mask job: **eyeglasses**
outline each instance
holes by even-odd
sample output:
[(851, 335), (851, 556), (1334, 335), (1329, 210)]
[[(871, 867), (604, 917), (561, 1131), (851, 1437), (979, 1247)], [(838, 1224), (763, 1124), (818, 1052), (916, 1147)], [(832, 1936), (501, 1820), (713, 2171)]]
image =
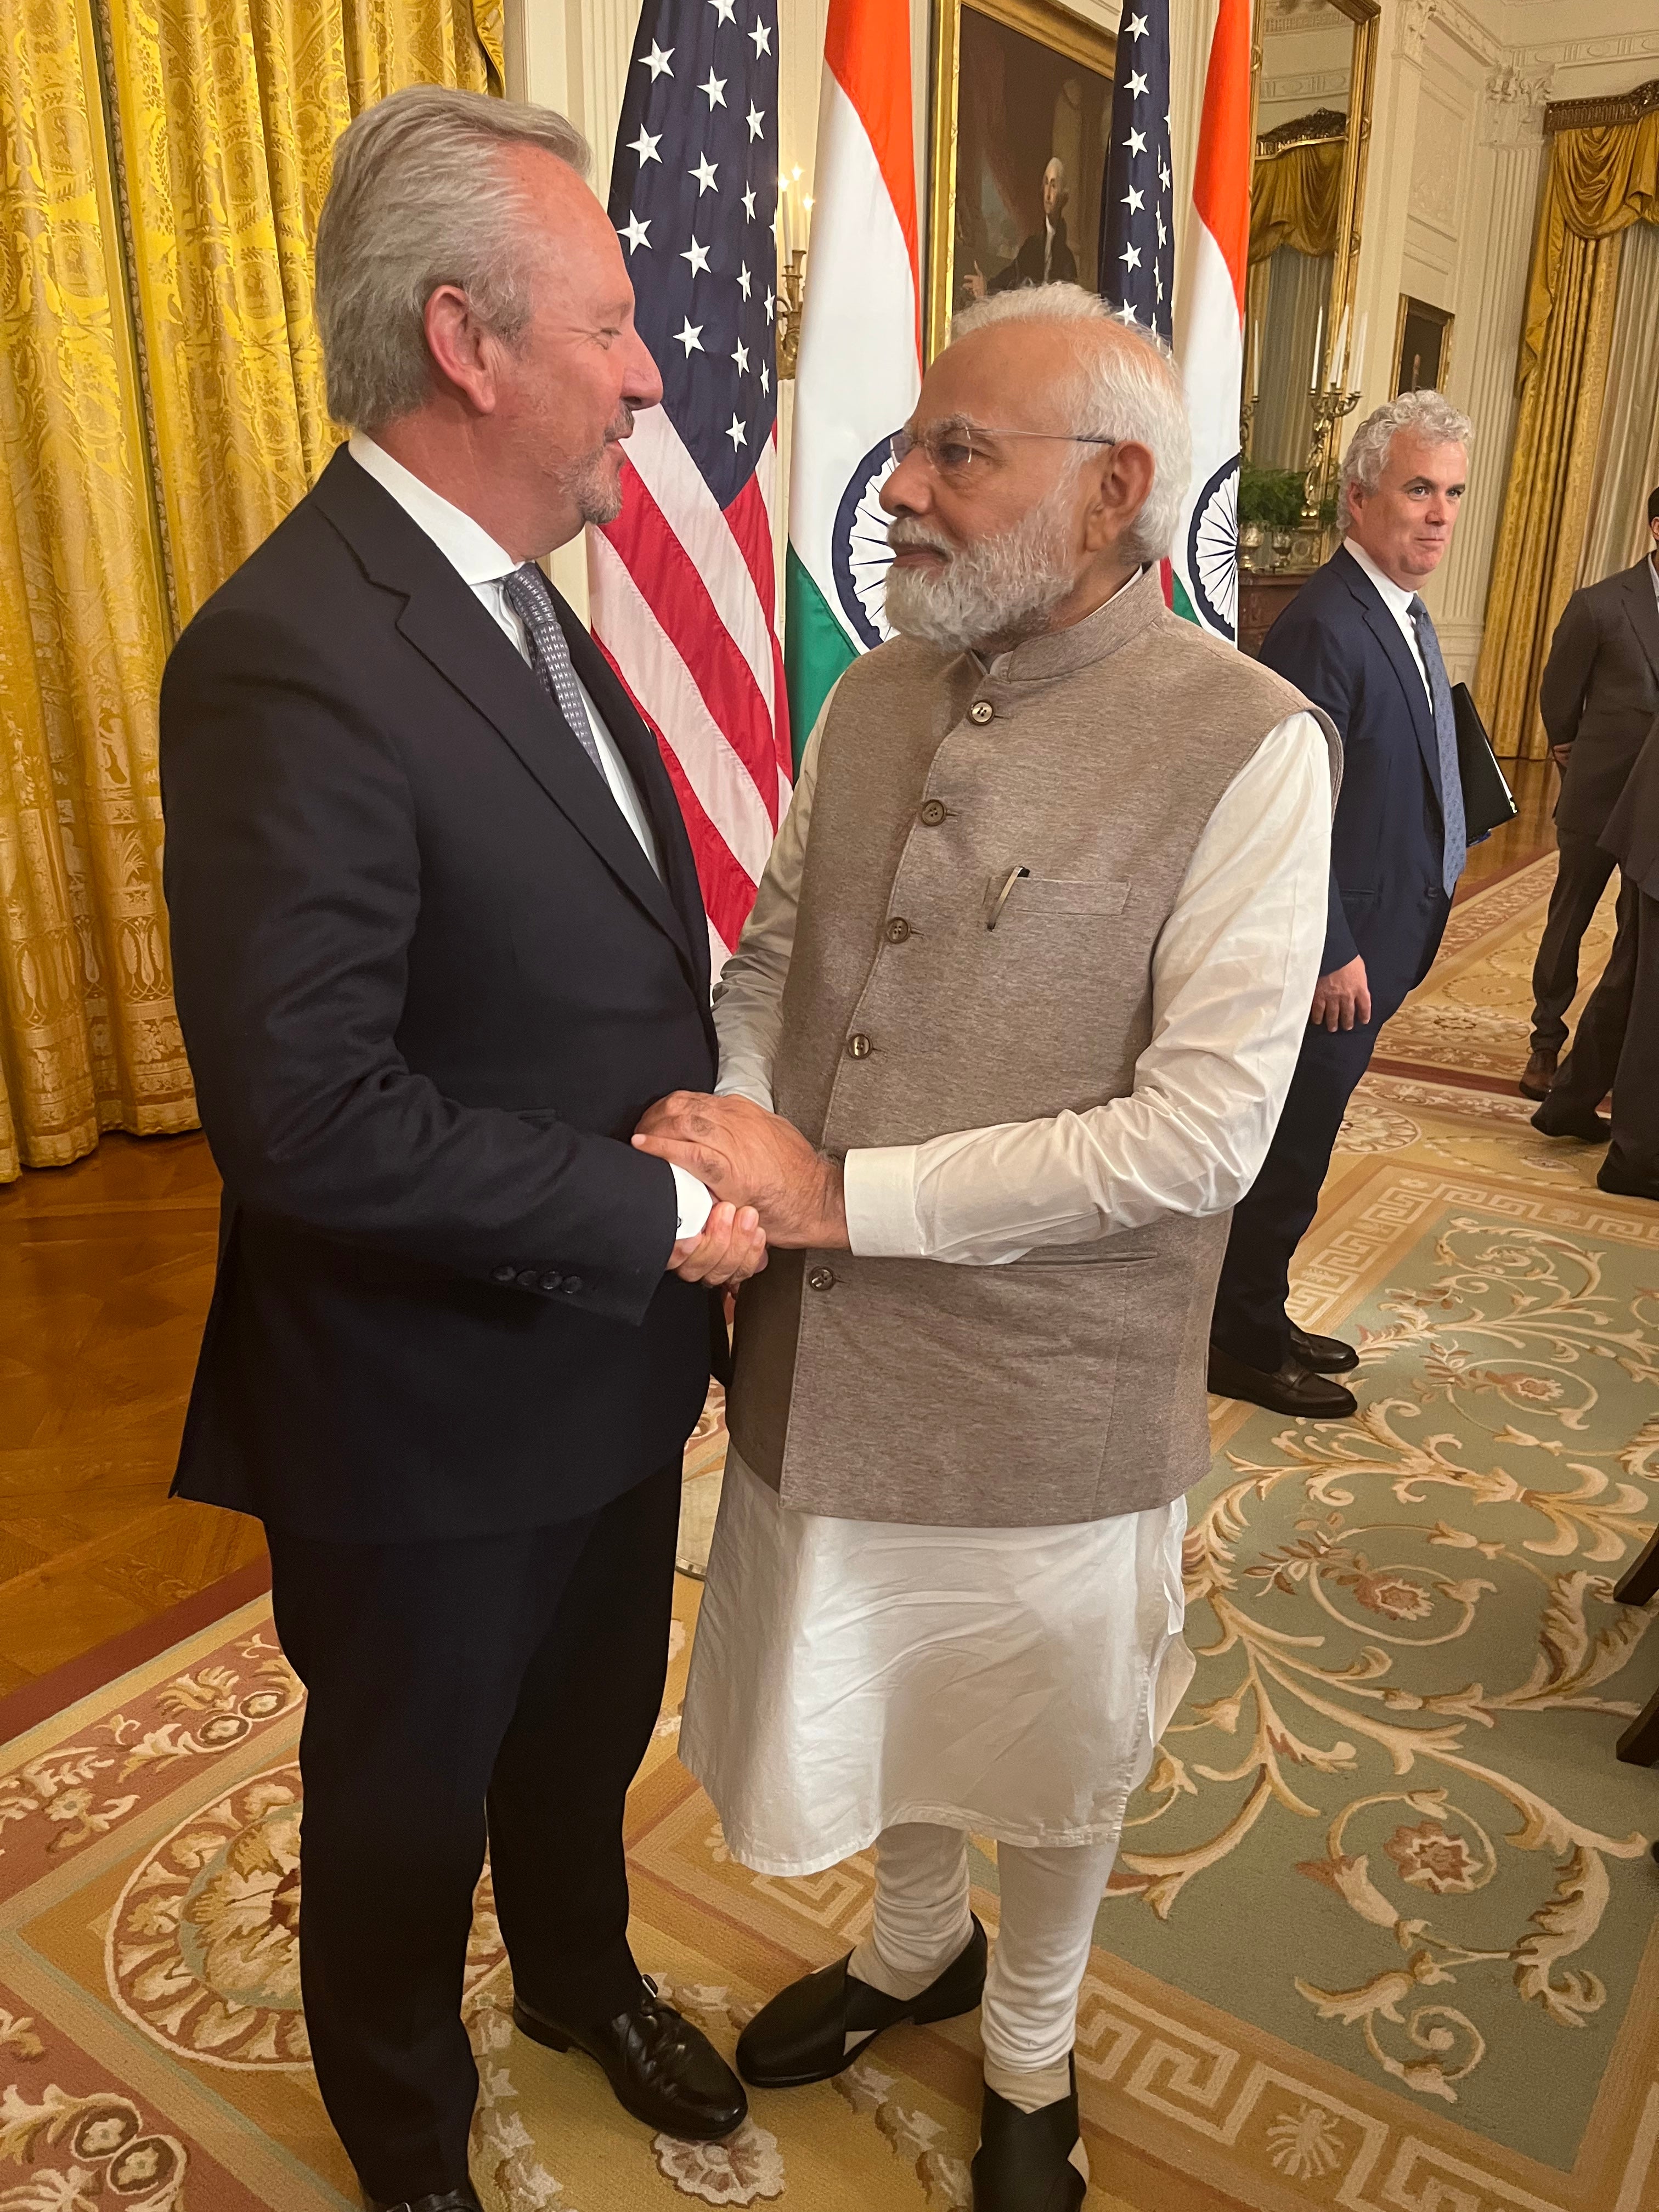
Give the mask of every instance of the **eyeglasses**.
[(1044, 433), (1016, 429), (995, 429), (957, 423), (932, 427), (915, 434), (906, 428), (893, 434), (890, 442), (894, 465), (901, 465), (910, 453), (918, 452), (935, 475), (955, 488), (970, 481), (975, 461), (991, 458), (983, 441), (1011, 438), (1025, 438), (1112, 447), (1122, 441), (1115, 438), (1084, 434)]

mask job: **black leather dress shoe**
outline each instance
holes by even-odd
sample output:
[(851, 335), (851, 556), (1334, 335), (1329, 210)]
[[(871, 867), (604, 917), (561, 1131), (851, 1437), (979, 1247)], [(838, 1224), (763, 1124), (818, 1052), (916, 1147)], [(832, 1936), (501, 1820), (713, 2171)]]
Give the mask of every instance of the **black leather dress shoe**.
[(1073, 2060), (1069, 2095), (1032, 2113), (1024, 2112), (987, 2085), (983, 2095), (981, 2144), (971, 2163), (972, 2212), (1075, 2212), (1085, 2203), (1089, 2177), (1087, 2155), (1081, 2140)]
[(1311, 1420), (1351, 1418), (1358, 1410), (1357, 1398), (1344, 1386), (1308, 1368), (1293, 1353), (1272, 1374), (1252, 1367), (1210, 1345), (1207, 1388), (1212, 1394), (1258, 1405), (1270, 1410)]
[(748, 2112), (747, 2096), (735, 2075), (700, 2030), (659, 1999), (653, 1985), (643, 1980), (635, 2005), (599, 2027), (580, 2027), (556, 2021), (515, 1995), (513, 2008), (514, 2023), (526, 2036), (556, 2051), (580, 2050), (600, 2065), (623, 2109), (655, 2131), (691, 2141), (715, 2141), (730, 2135), (743, 2124)]
[(1532, 1052), (1516, 1086), (1521, 1095), (1536, 1102), (1547, 1098), (1557, 1071), (1558, 1054), (1554, 1051), (1539, 1048)]
[(1292, 1324), (1291, 1333), (1292, 1355), (1302, 1365), (1316, 1374), (1327, 1375), (1348, 1372), (1358, 1366), (1359, 1352), (1345, 1340), (1325, 1335), (1310, 1334)]
[(481, 2202), (469, 2185), (437, 2193), (397, 2200), (394, 2203), (386, 2204), (377, 2199), (369, 2199), (370, 2212), (482, 2212)]
[(1632, 1177), (1611, 1157), (1602, 1164), (1597, 1174), (1596, 1183), (1601, 1189), (1610, 1194), (1632, 1196), (1659, 1202), (1659, 1184), (1646, 1183)]
[(848, 1973), (848, 1957), (798, 1980), (774, 1997), (745, 2028), (737, 2047), (737, 2064), (744, 2080), (757, 2087), (785, 2088), (819, 2082), (843, 2071), (883, 2031), (902, 2023), (927, 2024), (973, 2010), (981, 1998), (988, 1951), (984, 1929), (975, 1917), (971, 1938), (955, 1960), (926, 1990), (909, 2000), (889, 1996)]
[(1531, 1127), (1551, 1137), (1571, 1137), (1594, 1143), (1607, 1142), (1611, 1136), (1611, 1121), (1591, 1109), (1575, 1110), (1547, 1097), (1531, 1118)]

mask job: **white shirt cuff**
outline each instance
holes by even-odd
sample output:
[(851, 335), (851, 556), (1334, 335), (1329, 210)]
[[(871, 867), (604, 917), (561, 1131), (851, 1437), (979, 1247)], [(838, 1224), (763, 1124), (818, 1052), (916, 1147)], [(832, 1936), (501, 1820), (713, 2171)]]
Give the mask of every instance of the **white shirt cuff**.
[(713, 1196), (705, 1185), (678, 1164), (670, 1163), (675, 1183), (678, 1210), (677, 1240), (698, 1236), (705, 1227), (714, 1202)]
[(919, 1146), (910, 1146), (856, 1149), (846, 1154), (843, 1176), (844, 1200), (850, 1250), (856, 1255), (898, 1258), (926, 1256), (915, 1198)]

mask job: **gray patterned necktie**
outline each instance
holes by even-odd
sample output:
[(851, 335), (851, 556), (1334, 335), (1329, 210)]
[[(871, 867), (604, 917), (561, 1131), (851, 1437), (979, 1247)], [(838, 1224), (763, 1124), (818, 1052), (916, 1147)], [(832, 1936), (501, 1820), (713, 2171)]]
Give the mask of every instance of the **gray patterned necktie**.
[(1440, 766), (1443, 826), (1443, 887), (1449, 898), (1453, 895), (1467, 857), (1467, 828), (1456, 740), (1455, 720), (1449, 679), (1433, 624), (1422, 599), (1413, 594), (1408, 607), (1429, 684)]
[(547, 581), (535, 562), (526, 562), (501, 580), (506, 600), (524, 624), (529, 641), (532, 668), (609, 790), (609, 783)]

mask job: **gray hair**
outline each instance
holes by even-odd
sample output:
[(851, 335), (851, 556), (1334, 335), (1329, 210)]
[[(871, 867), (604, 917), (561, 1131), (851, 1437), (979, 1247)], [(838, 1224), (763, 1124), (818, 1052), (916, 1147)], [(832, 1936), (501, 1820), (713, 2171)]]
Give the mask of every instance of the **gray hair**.
[[(1191, 435), (1181, 383), (1169, 348), (1152, 332), (1133, 321), (1126, 322), (1098, 295), (1072, 283), (1052, 283), (990, 295), (954, 317), (952, 343), (989, 327), (1016, 321), (1079, 326), (1079, 374), (1066, 396), (1068, 426), (1080, 434), (1139, 442), (1150, 449), (1155, 465), (1152, 489), (1124, 543), (1124, 550), (1141, 564), (1163, 558), (1170, 550), (1191, 472)], [(1117, 343), (1086, 343), (1082, 325), (1110, 331)]]
[(1434, 389), (1422, 389), (1402, 393), (1370, 415), (1354, 431), (1341, 464), (1337, 520), (1345, 531), (1353, 520), (1348, 493), (1355, 486), (1367, 495), (1376, 491), (1393, 440), (1405, 431), (1427, 444), (1458, 443), (1468, 453), (1475, 435), (1471, 420)]
[(523, 331), (532, 311), (521, 195), (500, 155), (503, 148), (527, 144), (553, 155), (585, 178), (591, 156), (582, 135), (555, 110), (423, 84), (394, 93), (358, 115), (336, 142), (331, 180), (319, 217), (316, 250), (316, 312), (325, 356), (328, 405), (336, 421), (370, 433), (425, 402), (432, 386), (423, 314), (430, 294), (446, 283), (463, 289), (486, 327), (509, 343)]

